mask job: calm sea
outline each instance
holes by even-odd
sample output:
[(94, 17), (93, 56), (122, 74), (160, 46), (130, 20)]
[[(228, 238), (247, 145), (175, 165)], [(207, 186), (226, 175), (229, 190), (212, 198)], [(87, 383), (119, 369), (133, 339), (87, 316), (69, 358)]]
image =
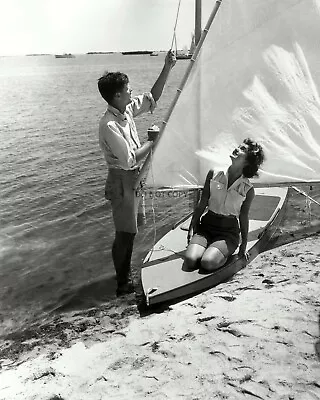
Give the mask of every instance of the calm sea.
[[(0, 105), (1, 136), (0, 147), (0, 182), (1, 186), (0, 211), (0, 312), (1, 332), (18, 329), (37, 318), (42, 318), (71, 299), (77, 298), (80, 307), (88, 307), (96, 301), (109, 301), (114, 298), (115, 282), (110, 252), (113, 236), (113, 226), (110, 209), (103, 196), (106, 166), (98, 145), (97, 135), (99, 119), (106, 107), (97, 90), (97, 80), (105, 70), (119, 70), (128, 74), (135, 94), (150, 90), (163, 65), (165, 54), (160, 53), (158, 57), (112, 55), (78, 55), (72, 59), (56, 59), (52, 56), (0, 57), (0, 80), (1, 84)], [(133, 259), (137, 271), (145, 253), (153, 244), (155, 236), (167, 229), (170, 224), (182, 215), (180, 198), (175, 202), (169, 201), (147, 202), (148, 225), (139, 233)], [(155, 114), (143, 116), (136, 121), (141, 137), (145, 137), (147, 128), (154, 123), (160, 126), (187, 66), (187, 61), (177, 63), (171, 74)]]

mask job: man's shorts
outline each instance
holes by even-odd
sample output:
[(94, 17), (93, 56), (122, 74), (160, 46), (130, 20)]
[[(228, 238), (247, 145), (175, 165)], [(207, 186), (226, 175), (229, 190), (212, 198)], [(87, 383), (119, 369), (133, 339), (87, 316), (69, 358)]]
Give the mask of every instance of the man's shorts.
[(137, 233), (138, 229), (138, 224), (137, 220), (139, 219), (139, 225), (140, 227), (145, 220), (144, 211), (144, 198), (141, 191), (134, 190), (134, 185), (139, 173), (139, 169), (131, 170), (127, 170), (110, 168), (108, 172), (105, 188), (105, 198), (111, 202), (114, 223), (116, 231), (132, 233)]

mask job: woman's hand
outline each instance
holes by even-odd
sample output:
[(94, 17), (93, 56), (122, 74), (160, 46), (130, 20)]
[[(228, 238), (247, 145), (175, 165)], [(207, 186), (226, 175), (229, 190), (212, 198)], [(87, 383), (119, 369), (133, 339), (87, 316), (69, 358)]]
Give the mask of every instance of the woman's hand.
[(193, 235), (194, 231), (193, 227), (194, 226), (190, 225), (187, 236), (187, 243), (188, 245)]
[(238, 256), (239, 258), (244, 257), (245, 257), (246, 261), (250, 261), (249, 260), (250, 255), (249, 254), (246, 250), (246, 246), (245, 244), (241, 244), (239, 248)]

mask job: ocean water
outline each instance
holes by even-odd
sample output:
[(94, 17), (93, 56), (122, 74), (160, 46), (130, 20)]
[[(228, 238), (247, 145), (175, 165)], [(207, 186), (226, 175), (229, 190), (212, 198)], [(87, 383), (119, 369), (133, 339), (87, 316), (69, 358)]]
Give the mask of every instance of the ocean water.
[[(0, 109), (1, 138), (0, 143), (0, 183), (1, 187), (0, 208), (0, 332), (6, 332), (18, 329), (35, 320), (44, 317), (75, 296), (87, 307), (96, 300), (108, 301), (114, 297), (115, 281), (110, 251), (114, 232), (109, 205), (104, 200), (104, 183), (107, 170), (97, 141), (98, 121), (106, 106), (97, 89), (97, 80), (105, 70), (114, 71), (119, 70), (128, 74), (135, 95), (150, 90), (163, 65), (165, 54), (160, 53), (158, 57), (142, 56), (124, 56), (120, 54), (100, 55), (78, 55), (73, 59), (56, 59), (52, 56), (0, 57)], [(148, 224), (138, 235), (133, 260), (138, 270), (143, 256), (158, 235), (183, 214), (181, 199), (164, 201), (147, 201)], [(172, 71), (158, 107), (153, 115), (149, 114), (136, 119), (137, 126), (142, 138), (146, 136), (147, 128), (154, 123), (160, 126), (187, 66), (187, 62), (178, 62)]]

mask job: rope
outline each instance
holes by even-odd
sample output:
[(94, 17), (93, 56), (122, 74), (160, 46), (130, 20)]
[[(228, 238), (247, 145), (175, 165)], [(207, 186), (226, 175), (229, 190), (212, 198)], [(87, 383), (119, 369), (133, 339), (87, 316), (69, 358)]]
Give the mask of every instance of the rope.
[[(295, 186), (291, 186), (292, 190), (293, 189), (304, 196), (305, 196), (306, 202), (306, 211), (308, 219), (309, 225), (310, 227), (312, 220), (312, 216), (311, 201), (319, 206), (320, 206), (320, 203), (304, 191), (299, 189)], [(311, 187), (310, 185), (309, 194), (312, 189), (312, 185)]]
[(295, 186), (291, 186), (292, 188), (293, 189), (299, 193), (303, 195), (311, 201), (319, 206), (320, 206), (320, 203), (306, 193), (306, 192), (299, 189)]
[(179, 0), (177, 12), (176, 17), (175, 24), (173, 32), (173, 36), (170, 49), (171, 51), (173, 47), (173, 44), (175, 44), (175, 50), (177, 53), (177, 45), (176, 34), (176, 30), (178, 19), (180, 8), (181, 0)]
[[(154, 205), (155, 193), (155, 184), (153, 170), (153, 163), (151, 162), (150, 166), (150, 170), (153, 184), (152, 187), (152, 192), (153, 194), (151, 200), (151, 206), (153, 222), (153, 231), (154, 233), (153, 238), (153, 242), (151, 250), (148, 257), (145, 261), (146, 262), (148, 262), (150, 259), (154, 251), (154, 249), (156, 242), (156, 237), (157, 231), (156, 222)], [(153, 158), (153, 149), (152, 147), (150, 151), (151, 159)]]
[[(311, 226), (312, 216), (311, 201), (309, 197), (306, 197), (306, 209), (309, 225), (310, 226)], [(312, 191), (312, 187), (309, 187), (309, 191), (308, 194), (311, 198), (310, 194), (311, 189)]]

